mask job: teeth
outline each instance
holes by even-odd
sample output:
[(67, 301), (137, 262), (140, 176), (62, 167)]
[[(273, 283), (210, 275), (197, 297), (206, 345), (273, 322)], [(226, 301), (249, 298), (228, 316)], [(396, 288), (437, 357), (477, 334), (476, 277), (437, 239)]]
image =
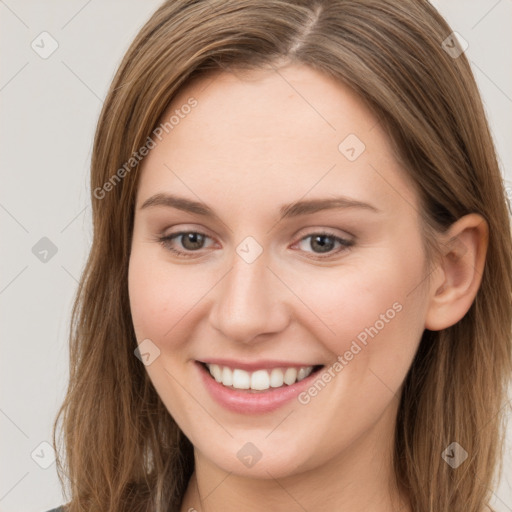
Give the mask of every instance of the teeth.
[[(249, 372), (239, 369), (234, 369), (232, 375), (232, 386), (238, 389), (249, 389), (251, 384), (251, 376)], [(223, 375), (225, 374), (226, 368), (224, 367), (223, 371)], [(224, 385), (224, 380), (223, 383)]]
[(267, 390), (270, 386), (270, 378), (268, 372), (265, 370), (259, 370), (252, 373), (251, 378), (251, 383), (250, 387), (254, 390)]
[(284, 383), (288, 385), (290, 385), (296, 382), (297, 376), (297, 370), (294, 368), (287, 368), (284, 374)]
[(280, 387), (283, 385), (284, 381), (284, 375), (282, 370), (278, 368), (276, 368), (271, 371), (270, 378), (270, 386), (273, 387)]
[(222, 371), (218, 365), (214, 364), (213, 363), (210, 367), (210, 372), (217, 382), (221, 382), (222, 380)]
[(311, 374), (313, 370), (313, 366), (302, 367), (298, 369), (290, 367), (288, 368), (275, 368), (271, 370), (262, 369), (252, 372), (248, 372), (241, 369), (232, 369), (228, 367), (215, 364), (206, 364), (211, 374), (217, 382), (221, 383), (225, 386), (245, 390), (250, 389), (260, 391), (266, 390), (270, 388), (276, 388), (281, 387), (285, 384), (290, 385), (302, 380)]
[(301, 381), (302, 380), (308, 376), (310, 372), (308, 373), (306, 368), (300, 368), (297, 373), (297, 381)]
[(224, 385), (229, 386), (233, 385), (233, 375), (231, 369), (227, 368), (228, 367), (223, 367), (220, 371), (221, 378), (220, 378), (219, 382), (222, 382)]

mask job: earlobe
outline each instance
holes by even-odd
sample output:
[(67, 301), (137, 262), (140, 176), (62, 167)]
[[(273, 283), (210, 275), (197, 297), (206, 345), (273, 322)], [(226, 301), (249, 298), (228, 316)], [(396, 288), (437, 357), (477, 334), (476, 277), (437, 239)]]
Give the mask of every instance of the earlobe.
[(425, 323), (425, 328), (433, 331), (443, 329), (455, 324), (466, 314), (474, 300), (482, 279), (488, 242), (488, 224), (481, 215), (473, 213), (462, 217), (452, 225), (440, 241), (442, 256), (434, 273), (438, 278), (434, 278), (431, 283), (429, 302)]

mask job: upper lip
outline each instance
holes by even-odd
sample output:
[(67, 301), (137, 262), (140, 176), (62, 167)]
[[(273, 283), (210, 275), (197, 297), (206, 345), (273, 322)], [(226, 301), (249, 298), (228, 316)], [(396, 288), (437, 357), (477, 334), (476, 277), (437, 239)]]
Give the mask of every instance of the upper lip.
[(261, 360), (248, 362), (240, 360), (217, 358), (209, 358), (201, 360), (197, 360), (201, 363), (210, 364), (215, 364), (229, 367), (233, 369), (240, 369), (248, 371), (253, 371), (261, 369), (286, 368), (292, 368), (290, 367), (298, 368), (312, 366), (324, 366), (320, 364), (300, 362), (280, 360)]

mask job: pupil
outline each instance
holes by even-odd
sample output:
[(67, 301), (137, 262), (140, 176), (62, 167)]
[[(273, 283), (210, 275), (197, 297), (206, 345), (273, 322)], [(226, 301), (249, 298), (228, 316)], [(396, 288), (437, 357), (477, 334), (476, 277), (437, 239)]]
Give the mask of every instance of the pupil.
[[(185, 248), (190, 249), (197, 249), (201, 247), (203, 241), (203, 237), (201, 234), (197, 233), (189, 233), (185, 235), (182, 235), (185, 237), (183, 241), (184, 242), (183, 244)], [(191, 241), (192, 246), (187, 246)]]
[(333, 241), (326, 243), (325, 240), (333, 238), (327, 235), (318, 235), (314, 237), (313, 238), (312, 243), (313, 245), (319, 242), (319, 246), (320, 250), (319, 252), (327, 252), (331, 250), (332, 250), (334, 243)]

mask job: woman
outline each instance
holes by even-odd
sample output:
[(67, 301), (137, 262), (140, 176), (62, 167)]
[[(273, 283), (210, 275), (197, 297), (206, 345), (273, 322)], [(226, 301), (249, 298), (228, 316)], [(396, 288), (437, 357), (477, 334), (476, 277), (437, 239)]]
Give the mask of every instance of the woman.
[(122, 62), (105, 101), (96, 134), (91, 169), (94, 240), (74, 308), (69, 390), (54, 427), (61, 421), (66, 460), (58, 459), (59, 476), (70, 481), (69, 511), (361, 510), (417, 512), (486, 510), (502, 445), (503, 406), (511, 370), (511, 231), (503, 185), (485, 115), (469, 64), (446, 22), (427, 1), (207, 1), (178, 0), (165, 2), (139, 33)]

